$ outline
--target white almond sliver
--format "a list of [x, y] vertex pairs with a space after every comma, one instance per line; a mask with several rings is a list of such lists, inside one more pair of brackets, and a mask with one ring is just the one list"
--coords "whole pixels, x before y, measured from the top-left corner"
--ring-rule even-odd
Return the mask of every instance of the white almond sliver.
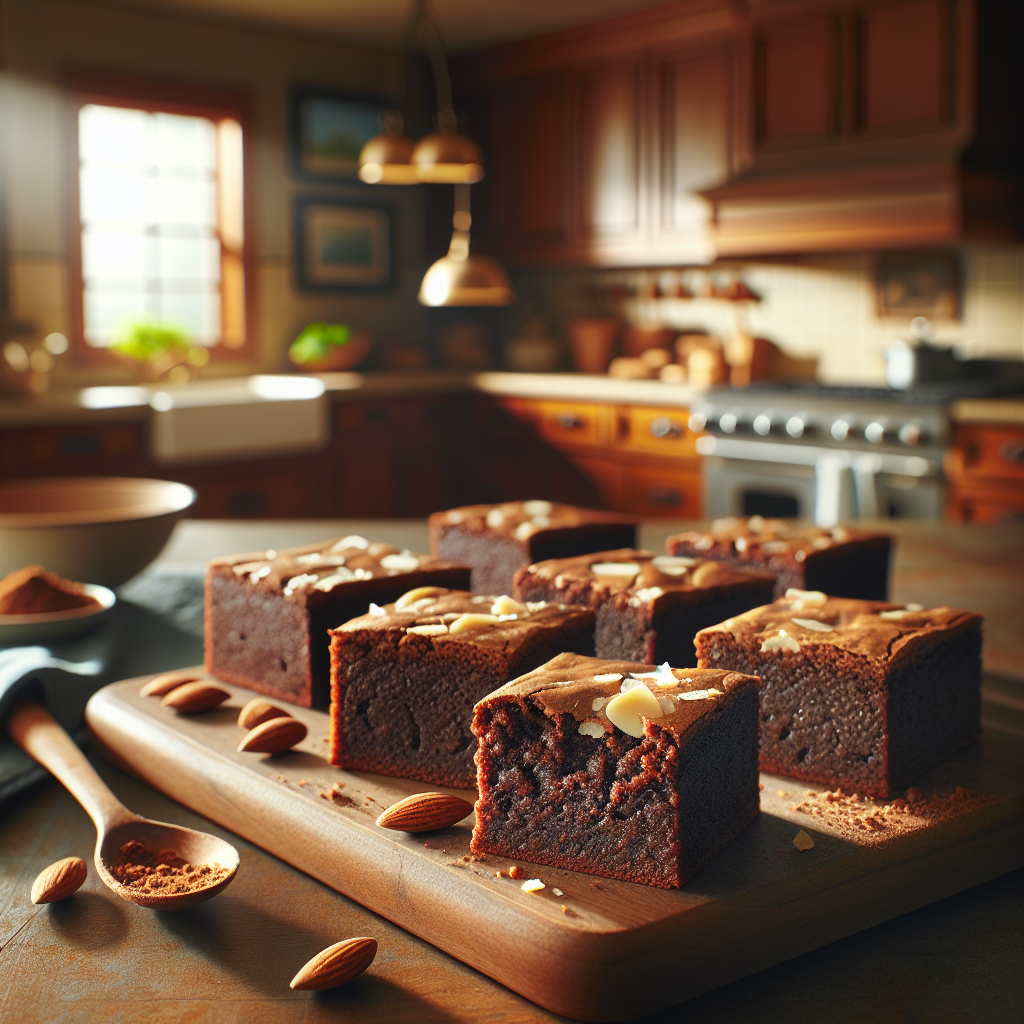
[[493, 603], [490, 610], [491, 614], [500, 616], [505, 615], [517, 615], [528, 614], [527, 606], [507, 596], [500, 596]]
[[450, 628], [442, 623], [435, 623], [418, 626], [414, 626], [407, 628], [406, 633], [412, 634], [429, 636], [447, 634]]
[[524, 891], [530, 893], [542, 890], [546, 887], [544, 883], [538, 879], [530, 879], [522, 882], [521, 889]]
[[499, 621], [497, 616], [493, 615], [478, 613], [465, 613], [454, 620], [449, 628], [449, 632], [454, 634], [496, 623]]
[[785, 594], [786, 598], [796, 599], [801, 601], [805, 606], [826, 604], [827, 597], [823, 592], [817, 591], [808, 591], [795, 588], [788, 588]]
[[620, 693], [625, 693], [638, 687], [644, 687], [646, 684], [640, 680], [635, 678], [627, 678], [622, 681], [620, 688]]
[[830, 632], [834, 631], [834, 626], [814, 619], [794, 618], [791, 620], [796, 624], [804, 628], [821, 632]]
[[537, 527], [531, 522], [526, 521], [519, 524], [516, 528], [513, 535], [518, 540], [523, 541], [527, 540], [530, 536], [537, 531]]
[[622, 673], [605, 673], [596, 675], [593, 677], [595, 682], [606, 683], [617, 682], [623, 678]]
[[644, 728], [641, 716], [651, 719], [662, 717], [663, 711], [661, 705], [650, 690], [641, 685], [611, 698], [605, 708], [605, 713], [612, 724], [628, 735], [638, 738], [644, 735]]
[[659, 555], [652, 558], [652, 564], [660, 571], [672, 575], [679, 575], [680, 573], [672, 570], [685, 570], [698, 564], [699, 560], [694, 558], [682, 556]]
[[593, 699], [592, 704], [592, 710], [595, 712], [599, 711], [605, 705], [607, 698], [602, 697], [598, 697]]
[[487, 527], [494, 529], [499, 528], [503, 525], [505, 518], [504, 513], [498, 509], [490, 509], [487, 514], [485, 520]]
[[398, 572], [411, 572], [419, 569], [419, 558], [407, 550], [399, 554], [389, 554], [384, 556], [381, 560], [381, 567], [386, 570]]
[[665, 715], [675, 712], [675, 706], [671, 699], [665, 696], [661, 696], [656, 698]]
[[721, 696], [725, 694], [721, 691], [715, 688], [708, 688], [707, 693], [711, 696]]
[[420, 601], [425, 598], [434, 598], [449, 593], [448, 589], [434, 586], [425, 586], [414, 588], [400, 596], [395, 602], [395, 606], [396, 610], [401, 610], [414, 603]]
[[579, 724], [578, 731], [579, 735], [589, 736], [595, 738], [603, 738], [605, 734], [605, 729], [600, 723], [586, 720]]
[[678, 695], [681, 700], [691, 701], [708, 699], [710, 693], [706, 688], [698, 690], [683, 692]]
[[385, 609], [375, 603], [370, 602], [368, 614], [376, 616], [383, 616], [387, 614]]
[[910, 612], [920, 612], [924, 610], [924, 606], [918, 603], [909, 603], [905, 605], [905, 609]]
[[591, 572], [599, 576], [626, 577], [634, 577], [640, 572], [641, 566], [636, 562], [602, 562], [590, 564]]
[[531, 517], [538, 516], [549, 516], [553, 509], [552, 502], [545, 500], [527, 500], [522, 503], [522, 510], [523, 514]]
[[773, 637], [768, 638], [761, 643], [760, 650], [761, 653], [780, 651], [800, 652], [800, 645], [798, 641], [787, 634], [784, 630], [780, 630], [779, 634]]
[[349, 535], [335, 543], [332, 547], [330, 551], [339, 551], [350, 548], [365, 550], [369, 547], [369, 541], [365, 538], [359, 535]]

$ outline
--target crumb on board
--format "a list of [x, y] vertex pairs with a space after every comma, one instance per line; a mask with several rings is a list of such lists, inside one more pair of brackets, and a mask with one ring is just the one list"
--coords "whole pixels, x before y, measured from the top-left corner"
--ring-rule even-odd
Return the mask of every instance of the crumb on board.
[[526, 873], [524, 869], [517, 865], [512, 865], [508, 870], [508, 875], [511, 879], [516, 880], [525, 877]]
[[307, 785], [307, 781], [304, 779], [299, 779], [296, 784], [300, 787], [304, 787]]
[[566, 915], [573, 917], [579, 917], [576, 913], [565, 905], [563, 904], [561, 907], [561, 912]]
[[564, 895], [563, 891], [558, 888], [553, 888], [552, 891], [555, 896], [561, 897]]
[[811, 836], [804, 830], [800, 830], [792, 840], [793, 845], [798, 851], [803, 852], [814, 848], [815, 843]]
[[844, 837], [860, 845], [883, 845], [901, 836], [944, 822], [952, 821], [972, 811], [995, 802], [995, 796], [975, 793], [962, 787], [946, 793], [933, 792], [930, 796], [917, 787], [910, 787], [904, 797], [887, 800], [873, 799], [856, 793], [846, 794], [839, 790], [808, 794], [806, 799], [790, 808], [794, 812], [806, 814], [824, 825], [834, 828]]
[[784, 790], [779, 789], [777, 792], [777, 796], [781, 798], [785, 798], [789, 796], [788, 792]]
[[524, 892], [531, 893], [540, 891], [546, 888], [545, 883], [538, 879], [528, 879], [522, 883], [521, 888]]

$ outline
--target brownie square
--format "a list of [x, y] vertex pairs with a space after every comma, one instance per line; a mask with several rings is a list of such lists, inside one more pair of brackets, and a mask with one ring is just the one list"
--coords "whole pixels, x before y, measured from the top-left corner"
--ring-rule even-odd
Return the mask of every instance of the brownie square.
[[980, 735], [981, 616], [965, 611], [827, 597], [821, 593], [790, 590], [785, 598], [700, 632], [695, 641], [700, 666], [754, 673], [764, 679], [761, 700], [760, 762], [762, 770], [865, 795], [887, 797]]
[[429, 520], [431, 551], [435, 557], [470, 566], [472, 570], [471, 590], [478, 593], [511, 595], [514, 574], [518, 568], [548, 559], [569, 557], [595, 551], [636, 546], [636, 521], [631, 517], [540, 500], [507, 502], [499, 505], [475, 505], [434, 513]]
[[679, 888], [740, 833], [758, 814], [757, 728], [759, 679], [735, 673], [711, 670], [678, 670], [564, 654], [484, 698], [476, 707], [473, 730], [478, 739], [478, 799], [472, 850], [667, 888]]
[[415, 586], [434, 585], [455, 588], [468, 586], [469, 569], [355, 536], [283, 550], [221, 557], [208, 562], [205, 581], [204, 642], [206, 670], [221, 679], [297, 705], [327, 708], [330, 690], [329, 629], [365, 612], [371, 602], [390, 602]]
[[514, 578], [513, 595], [519, 601], [549, 600], [590, 607], [596, 610], [595, 655], [602, 658], [686, 667], [697, 665], [693, 639], [699, 630], [754, 607], [771, 602], [774, 580], [770, 575], [714, 561], [667, 555], [656, 556], [647, 551], [628, 548], [563, 559], [548, 560], [518, 570]]
[[780, 598], [791, 588], [822, 591], [834, 596], [886, 601], [888, 594], [890, 558], [893, 538], [886, 534], [840, 526], [827, 529], [758, 516], [717, 519], [707, 532], [693, 531], [670, 536], [665, 543], [669, 554], [711, 559], [770, 572], [776, 579], [774, 598]]
[[457, 788], [473, 788], [476, 777], [474, 762], [476, 743], [470, 728], [476, 702], [509, 680], [541, 664], [561, 651], [593, 652], [594, 613], [589, 609], [546, 603], [522, 605], [509, 598], [418, 588], [385, 608], [373, 607], [370, 613], [331, 631], [331, 764]]

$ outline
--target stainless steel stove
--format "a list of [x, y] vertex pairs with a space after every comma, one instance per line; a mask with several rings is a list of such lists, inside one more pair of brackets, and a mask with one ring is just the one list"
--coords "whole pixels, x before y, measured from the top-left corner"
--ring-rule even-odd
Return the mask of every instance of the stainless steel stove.
[[941, 519], [943, 504], [942, 456], [949, 437], [948, 403], [955, 398], [1000, 393], [999, 381], [965, 380], [918, 387], [909, 391], [864, 387], [832, 387], [814, 384], [761, 384], [745, 388], [713, 391], [691, 407], [690, 429], [708, 432], [698, 440], [698, 450], [703, 457], [705, 516], [756, 515], [813, 519], [818, 525], [831, 526], [841, 521], [895, 517]]

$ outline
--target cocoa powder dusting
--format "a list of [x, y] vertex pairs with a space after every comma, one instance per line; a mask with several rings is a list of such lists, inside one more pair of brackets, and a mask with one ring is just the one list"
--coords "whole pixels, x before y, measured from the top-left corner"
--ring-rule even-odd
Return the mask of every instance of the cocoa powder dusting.
[[996, 797], [977, 793], [958, 787], [952, 792], [944, 793], [934, 792], [929, 796], [916, 787], [908, 790], [905, 797], [882, 801], [854, 794], [848, 795], [840, 791], [808, 794], [805, 800], [789, 809], [814, 817], [860, 845], [881, 846], [897, 838], [942, 822], [951, 821], [965, 814], [996, 802]]
[[229, 874], [229, 870], [222, 866], [209, 864], [191, 865], [172, 850], [156, 851], [136, 841], [130, 841], [119, 848], [120, 864], [113, 868], [111, 872], [120, 883], [136, 891], [159, 895], [192, 893], [216, 884]]

